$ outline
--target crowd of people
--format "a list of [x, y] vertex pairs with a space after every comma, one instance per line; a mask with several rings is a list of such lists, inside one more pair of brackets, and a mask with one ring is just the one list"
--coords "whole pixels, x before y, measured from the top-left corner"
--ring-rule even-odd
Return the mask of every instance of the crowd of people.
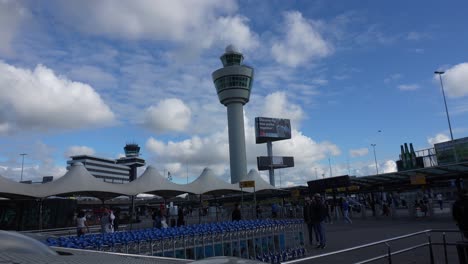
[[[101, 214], [99, 217], [99, 223], [101, 227], [101, 233], [112, 233], [118, 231], [120, 222], [120, 209], [115, 210], [115, 211], [105, 207], [101, 209]], [[75, 219], [77, 231], [77, 236], [81, 236], [89, 232], [88, 217], [84, 210], [79, 210], [77, 214]]]

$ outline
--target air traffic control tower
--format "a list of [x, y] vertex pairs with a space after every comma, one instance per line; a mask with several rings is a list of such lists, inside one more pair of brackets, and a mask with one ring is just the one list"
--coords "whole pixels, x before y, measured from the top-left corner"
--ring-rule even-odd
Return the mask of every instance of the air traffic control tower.
[[218, 69], [212, 73], [213, 80], [220, 102], [227, 107], [229, 142], [230, 165], [231, 177], [231, 183], [237, 183], [245, 178], [247, 174], [247, 168], [243, 111], [243, 105], [249, 101], [250, 93], [252, 86], [254, 72], [253, 68], [243, 65], [242, 64], [244, 57], [232, 44], [226, 47], [225, 52], [220, 58], [223, 64], [223, 68]]

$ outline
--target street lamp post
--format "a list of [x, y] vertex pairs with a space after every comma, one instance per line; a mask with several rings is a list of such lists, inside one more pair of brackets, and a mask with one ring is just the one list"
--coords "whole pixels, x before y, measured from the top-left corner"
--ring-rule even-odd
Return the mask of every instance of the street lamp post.
[[444, 102], [446, 112], [449, 128], [451, 139], [453, 142], [453, 136], [450, 119], [447, 105], [446, 100], [443, 83], [442, 79], [442, 75], [446, 72], [442, 71], [435, 71], [434, 74], [438, 74], [439, 76], [441, 86]]
[[22, 153], [20, 154], [22, 157], [22, 162], [21, 173], [20, 182], [24, 181], [23, 180], [23, 175], [24, 163], [24, 159], [25, 155], [27, 155], [26, 153]]
[[375, 161], [376, 172], [377, 176], [379, 174], [378, 169], [378, 167], [376, 155], [376, 149], [375, 151], [376, 144], [371, 144], [371, 145], [373, 148], [374, 157]]

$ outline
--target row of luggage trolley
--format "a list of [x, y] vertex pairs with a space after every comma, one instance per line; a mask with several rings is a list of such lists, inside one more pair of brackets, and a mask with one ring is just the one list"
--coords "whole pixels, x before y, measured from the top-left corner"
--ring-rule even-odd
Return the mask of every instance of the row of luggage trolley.
[[305, 256], [303, 229], [303, 219], [260, 219], [254, 220], [230, 221], [175, 227], [163, 229], [152, 228], [103, 234], [87, 234], [82, 236], [50, 237], [46, 240], [49, 246], [54, 246], [111, 252], [193, 259], [200, 259], [215, 256], [232, 256], [251, 259], [255, 259], [266, 262], [276, 263]]

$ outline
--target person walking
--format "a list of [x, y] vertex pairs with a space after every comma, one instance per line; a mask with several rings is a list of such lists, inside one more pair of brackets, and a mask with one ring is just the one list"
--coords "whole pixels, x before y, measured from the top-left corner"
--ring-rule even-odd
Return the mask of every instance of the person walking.
[[352, 221], [349, 216], [349, 213], [350, 207], [349, 203], [346, 198], [342, 199], [342, 203], [343, 217], [345, 221], [351, 224], [352, 222]]
[[113, 226], [114, 232], [117, 232], [119, 230], [120, 220], [120, 212], [121, 212], [120, 208], [117, 207], [114, 211], [115, 219], [113, 221]]
[[77, 215], [76, 221], [77, 229], [77, 236], [79, 237], [83, 235], [87, 232], [89, 232], [89, 226], [87, 225], [86, 218], [84, 211], [80, 210], [78, 214]]
[[185, 224], [184, 215], [184, 210], [182, 206], [179, 206], [178, 209], [178, 213], [177, 224], [178, 228], [179, 226], [183, 226]]
[[113, 231], [113, 226], [112, 221], [114, 220], [115, 216], [112, 218], [110, 217], [114, 215], [106, 208], [104, 208], [103, 211], [103, 215], [102, 215], [100, 220], [101, 228], [101, 232], [104, 233], [112, 233]]
[[316, 239], [318, 235], [318, 244], [315, 248], [320, 248], [322, 249], [326, 247], [326, 237], [324, 225], [325, 214], [326, 208], [321, 198], [320, 193], [319, 195], [318, 193], [314, 195], [314, 202], [312, 206], [312, 216], [311, 216], [314, 228], [314, 230], [316, 234]]
[[236, 203], [234, 209], [232, 213], [232, 221], [240, 221], [241, 219], [241, 212], [239, 204]]
[[443, 197], [441, 193], [439, 193], [438, 195], [437, 193], [437, 198], [441, 212], [443, 209]]
[[309, 245], [313, 246], [314, 245], [313, 240], [313, 233], [314, 229], [312, 219], [312, 202], [310, 198], [311, 197], [305, 197], [305, 203], [303, 209], [303, 216], [306, 226], [307, 226], [308, 234]]
[[460, 230], [462, 232], [466, 239], [468, 239], [468, 193], [466, 190], [462, 190], [459, 194], [457, 199], [454, 203], [452, 207], [452, 216]]

